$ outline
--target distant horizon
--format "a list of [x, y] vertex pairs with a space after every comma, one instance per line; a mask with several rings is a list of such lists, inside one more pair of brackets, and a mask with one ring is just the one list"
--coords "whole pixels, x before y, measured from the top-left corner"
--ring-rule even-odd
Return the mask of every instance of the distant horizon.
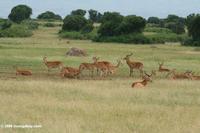
[[150, 1], [142, 0], [121, 0], [117, 2], [115, 1], [117, 0], [102, 0], [100, 1], [88, 0], [88, 2], [83, 2], [83, 0], [69, 0], [67, 1], [63, 0], [59, 0], [55, 1], [47, 0], [44, 2], [39, 1], [41, 0], [10, 0], [6, 1], [0, 1], [0, 18], [7, 18], [12, 8], [20, 4], [24, 4], [32, 8], [33, 12], [31, 18], [37, 18], [38, 15], [46, 11], [51, 11], [55, 13], [55, 14], [59, 14], [63, 18], [71, 12], [72, 10], [81, 9], [87, 10], [92, 9], [96, 10], [102, 13], [108, 11], [114, 12], [112, 11], [118, 12], [123, 15], [134, 15], [141, 16], [145, 18], [147, 18], [153, 16], [161, 18], [165, 18], [170, 14], [172, 14], [177, 15], [181, 17], [185, 17], [190, 14], [193, 13], [200, 13], [199, 2], [198, 0], [175, 0], [170, 2], [165, 0], [154, 0], [154, 2]]

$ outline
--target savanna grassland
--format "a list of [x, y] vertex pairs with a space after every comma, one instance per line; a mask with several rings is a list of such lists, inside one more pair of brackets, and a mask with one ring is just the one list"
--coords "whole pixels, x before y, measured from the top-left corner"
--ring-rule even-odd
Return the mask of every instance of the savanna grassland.
[[[57, 34], [60, 27], [47, 28], [41, 27], [35, 31], [33, 36], [28, 38], [0, 38], [0, 108], [0, 124], [40, 124], [43, 128], [35, 129], [10, 129], [0, 128], [0, 132], [5, 133], [25, 133], [29, 132], [34, 133], [128, 133], [200, 133], [200, 81], [180, 80], [174, 80], [166, 79], [164, 74], [158, 74], [146, 88], [142, 89], [135, 89], [131, 88], [131, 82], [140, 80], [137, 72], [134, 72], [135, 77], [129, 78], [129, 69], [124, 61], [123, 64], [115, 75], [101, 79], [97, 77], [93, 79], [87, 76], [87, 71], [79, 79], [60, 79], [58, 70], [52, 70], [48, 75], [47, 70], [42, 61], [43, 56], [47, 56], [49, 60], [60, 60], [67, 66], [78, 67], [81, 62], [92, 62], [92, 57], [97, 56], [116, 64], [116, 60], [123, 57], [133, 51], [131, 59], [143, 62], [147, 72], [158, 69], [158, 61], [164, 61], [167, 68], [175, 68], [180, 72], [191, 70], [200, 75], [200, 49], [191, 47], [184, 47], [179, 44], [153, 45], [139, 45], [108, 43], [96, 43], [84, 40], [70, 40], [70, 44], [67, 44], [67, 39], [59, 39]], [[72, 47], [77, 47], [85, 49], [88, 53], [88, 57], [69, 57], [64, 54]], [[14, 66], [33, 70], [33, 76], [29, 77], [16, 76]]]

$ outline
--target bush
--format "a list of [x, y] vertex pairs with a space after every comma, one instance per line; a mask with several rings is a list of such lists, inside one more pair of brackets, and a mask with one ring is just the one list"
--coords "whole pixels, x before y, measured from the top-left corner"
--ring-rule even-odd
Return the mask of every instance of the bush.
[[146, 32], [150, 32], [161, 33], [172, 33], [172, 31], [170, 29], [166, 28], [152, 27], [147, 27], [143, 30]]
[[65, 32], [61, 31], [59, 35], [61, 36], [59, 37], [66, 38], [74, 39], [85, 40], [93, 40], [91, 39], [95, 38], [96, 35], [95, 32], [85, 33], [77, 32], [75, 31], [71, 32], [63, 31]]
[[146, 35], [147, 38], [151, 40], [152, 43], [158, 43], [173, 42], [180, 42], [185, 41], [183, 40], [189, 37], [185, 34], [179, 35], [178, 35], [174, 33], [169, 33], [171, 34], [165, 33], [158, 33], [160, 34]]
[[200, 41], [196, 41], [191, 38], [187, 38], [189, 39], [185, 39], [181, 44], [184, 46], [195, 46], [198, 47], [196, 46], [200, 47]]
[[0, 36], [3, 37], [28, 37], [32, 35], [32, 33], [30, 29], [26, 26], [22, 25], [12, 25], [10, 28], [0, 31]]
[[32, 14], [32, 9], [29, 7], [25, 5], [17, 5], [19, 6], [15, 6], [11, 11], [11, 12], [8, 17], [10, 17], [8, 18], [14, 22], [19, 23], [24, 20], [27, 19], [29, 19], [31, 14]]
[[152, 43], [151, 40], [146, 37], [142, 34], [135, 33], [133, 34], [124, 35], [114, 36], [108, 36], [110, 37], [106, 36], [108, 37], [104, 36], [98, 36], [93, 39], [93, 41], [98, 42], [112, 42], [123, 43], [127, 43], [142, 44], [150, 44]]
[[50, 11], [47, 11], [43, 13], [37, 16], [39, 17], [36, 18], [40, 19], [44, 19], [49, 20], [49, 19], [54, 20], [62, 20], [62, 17], [61, 16]]
[[38, 23], [33, 21], [34, 20], [24, 20], [24, 22], [23, 20], [21, 24], [27, 26], [29, 28], [27, 29], [33, 30], [38, 29], [39, 25]]
[[42, 26], [47, 27], [55, 27], [57, 26], [53, 23], [46, 23]]
[[1, 21], [0, 24], [0, 30], [4, 30], [11, 27], [12, 26], [12, 22], [8, 20], [3, 20], [5, 21]]

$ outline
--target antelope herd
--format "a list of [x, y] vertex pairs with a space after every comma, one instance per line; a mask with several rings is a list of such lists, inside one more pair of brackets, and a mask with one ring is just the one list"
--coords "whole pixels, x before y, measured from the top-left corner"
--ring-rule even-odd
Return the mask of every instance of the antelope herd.
[[[168, 76], [172, 74], [171, 79], [177, 80], [175, 79], [185, 79], [196, 80], [200, 80], [200, 76], [196, 75], [191, 71], [187, 71], [183, 73], [178, 73], [177, 74], [176, 69], [169, 69], [162, 66], [164, 66], [164, 62], [157, 64], [159, 65], [157, 70], [152, 70], [151, 74], [147, 74], [144, 70], [144, 64], [141, 62], [135, 61], [130, 59], [130, 58], [133, 54], [134, 53], [130, 53], [120, 60], [117, 60], [117, 64], [115, 65], [108, 61], [100, 61], [100, 57], [94, 57], [92, 58], [93, 62], [89, 63], [85, 62], [80, 64], [79, 67], [75, 68], [74, 67], [64, 66], [63, 62], [59, 61], [47, 61], [47, 57], [43, 57], [43, 62], [47, 68], [48, 72], [52, 69], [58, 68], [60, 71], [60, 76], [64, 78], [64, 77], [71, 78], [78, 78], [83, 75], [84, 70], [89, 72], [89, 76], [93, 77], [95, 73], [95, 71], [97, 76], [104, 77], [115, 74], [117, 70], [122, 64], [122, 59], [126, 61], [126, 63], [128, 66], [130, 71], [129, 76], [133, 76], [133, 70], [137, 70], [140, 74], [140, 77], [142, 77], [142, 80], [137, 82], [132, 83], [132, 87], [135, 88], [139, 88], [144, 87], [149, 83], [147, 82], [152, 82], [152, 77], [157, 75], [155, 74], [160, 73], [166, 73], [166, 77], [170, 77]], [[16, 68], [16, 75], [31, 76], [32, 72], [29, 70], [20, 69]]]

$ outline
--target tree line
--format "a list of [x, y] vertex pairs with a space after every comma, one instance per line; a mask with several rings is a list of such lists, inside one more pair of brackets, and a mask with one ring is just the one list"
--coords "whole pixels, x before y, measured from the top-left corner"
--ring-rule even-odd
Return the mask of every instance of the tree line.
[[[93, 31], [94, 27], [94, 23], [100, 23], [97, 33], [98, 33], [94, 40], [97, 41], [110, 41], [108, 40], [114, 41], [120, 38], [122, 42], [132, 42], [145, 43], [151, 42], [141, 34], [146, 26], [148, 25], [156, 27], [166, 28], [177, 34], [188, 33], [189, 38], [182, 43], [185, 45], [191, 45], [200, 46], [200, 14], [189, 14], [186, 18], [180, 17], [176, 15], [168, 15], [168, 17], [163, 19], [156, 17], [149, 17], [146, 21], [146, 19], [140, 16], [132, 15], [124, 16], [117, 12], [105, 12], [102, 14], [95, 10], [91, 9], [87, 11], [82, 9], [73, 10], [73, 11], [63, 19], [61, 16], [50, 11], [47, 11], [38, 15], [37, 19], [45, 19], [62, 20], [63, 22], [62, 28], [62, 32], [66, 31], [70, 32], [71, 31], [75, 31], [83, 33], [88, 33]], [[20, 23], [25, 20], [30, 19], [32, 14], [32, 10], [29, 6], [25, 5], [18, 5], [13, 7], [10, 14], [8, 16], [9, 20], [2, 23], [0, 20], [0, 29], [5, 29], [11, 26], [11, 22]], [[89, 18], [84, 17], [88, 11], [88, 15], [89, 13]]]

